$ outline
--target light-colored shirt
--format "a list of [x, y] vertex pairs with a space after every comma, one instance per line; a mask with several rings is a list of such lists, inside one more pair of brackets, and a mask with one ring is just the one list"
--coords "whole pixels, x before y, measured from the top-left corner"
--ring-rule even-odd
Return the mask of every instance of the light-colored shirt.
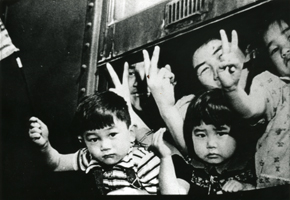
[[136, 177], [139, 181], [144, 189], [150, 194], [157, 194], [157, 191], [159, 182], [158, 177], [160, 165], [160, 159], [151, 152], [142, 147], [135, 147], [130, 149], [127, 155], [118, 163], [108, 170], [103, 169], [99, 162], [95, 159], [93, 159], [91, 155], [86, 148], [81, 149], [75, 154], [75, 158], [77, 161], [77, 165], [74, 169], [83, 171], [87, 173], [97, 168], [101, 168], [103, 173], [103, 182], [104, 188], [109, 189], [110, 191], [118, 189], [125, 187], [132, 187], [131, 183], [127, 179], [126, 168], [131, 168], [135, 171]]
[[257, 143], [257, 151], [255, 156], [256, 170], [258, 180], [257, 181], [257, 187], [260, 188], [286, 184], [290, 184], [290, 151], [289, 147], [290, 135], [290, 87], [289, 81], [284, 81], [267, 71], [255, 77], [252, 84], [251, 90], [256, 89], [265, 90], [267, 93], [267, 101], [265, 118], [268, 123], [265, 133], [262, 136]]

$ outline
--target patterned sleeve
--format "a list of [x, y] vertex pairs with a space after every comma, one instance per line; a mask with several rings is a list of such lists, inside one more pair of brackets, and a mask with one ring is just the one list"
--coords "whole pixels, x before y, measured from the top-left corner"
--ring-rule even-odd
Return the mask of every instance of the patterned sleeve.
[[81, 148], [83, 149], [79, 149], [75, 154], [74, 159], [74, 168], [77, 172], [78, 170], [82, 171], [86, 171], [87, 167], [88, 168], [90, 160], [90, 157], [87, 149], [85, 148]]
[[139, 157], [137, 169], [137, 174], [139, 178], [141, 183], [145, 189], [149, 194], [156, 194], [157, 192], [159, 182], [158, 179], [159, 172], [160, 166], [160, 159], [151, 152], [149, 152], [143, 148], [139, 148], [139, 151], [134, 153], [136, 157]]
[[266, 71], [255, 77], [252, 84], [251, 89], [251, 93], [253, 93], [256, 91], [260, 90], [264, 90], [266, 93], [266, 111], [265, 116], [267, 121], [269, 121], [275, 116], [278, 105], [281, 98], [281, 89], [282, 87], [280, 78]]
[[176, 176], [177, 178], [182, 179], [189, 183], [190, 183], [192, 171], [191, 166], [186, 163], [179, 155], [173, 155], [172, 157], [175, 170]]

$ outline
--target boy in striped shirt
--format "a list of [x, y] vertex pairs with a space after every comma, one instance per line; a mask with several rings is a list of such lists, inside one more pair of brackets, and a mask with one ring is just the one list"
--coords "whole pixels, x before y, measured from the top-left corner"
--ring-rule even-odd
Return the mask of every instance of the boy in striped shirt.
[[[88, 96], [79, 104], [76, 114], [76, 121], [79, 133], [78, 139], [87, 146], [73, 154], [61, 154], [51, 146], [48, 137], [48, 130], [46, 125], [36, 117], [30, 118], [31, 126], [29, 133], [30, 137], [39, 147], [48, 165], [55, 171], [66, 171], [81, 170], [88, 174], [94, 175], [98, 191], [101, 195], [112, 194], [157, 194], [158, 184], [159, 164], [161, 160], [151, 152], [148, 152], [145, 148], [135, 145], [135, 132], [136, 127], [132, 124], [127, 105], [124, 99], [113, 92], [109, 91]], [[165, 129], [161, 129], [158, 131], [165, 131]]]

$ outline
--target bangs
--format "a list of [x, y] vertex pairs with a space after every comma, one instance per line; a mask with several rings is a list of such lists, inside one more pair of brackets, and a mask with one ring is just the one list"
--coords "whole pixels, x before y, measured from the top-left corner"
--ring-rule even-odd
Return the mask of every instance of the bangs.
[[127, 124], [127, 128], [131, 125], [131, 121], [130, 116], [127, 105], [124, 99], [116, 94], [112, 92], [104, 92], [98, 94], [92, 95], [85, 97], [83, 101], [79, 105], [76, 112], [75, 117], [75, 122], [77, 127], [79, 135], [86, 131], [91, 130], [102, 129], [108, 127], [112, 127], [117, 119]]
[[114, 125], [114, 118], [112, 113], [108, 112], [94, 112], [91, 116], [87, 116], [83, 118], [82, 119], [80, 122], [81, 132], [87, 131], [89, 130], [102, 129], [108, 127], [110, 127]]
[[203, 122], [208, 125], [211, 124], [217, 127], [224, 125], [230, 125], [232, 122], [234, 117], [232, 112], [225, 105], [219, 104], [215, 104], [218, 102], [213, 102], [209, 101], [207, 102], [203, 102], [198, 106], [196, 106], [192, 113], [192, 120], [193, 126], [199, 126]]

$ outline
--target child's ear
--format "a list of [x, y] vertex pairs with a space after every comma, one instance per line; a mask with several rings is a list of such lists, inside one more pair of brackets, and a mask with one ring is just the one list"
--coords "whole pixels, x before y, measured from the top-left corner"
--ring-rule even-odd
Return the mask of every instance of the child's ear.
[[137, 125], [133, 124], [132, 125], [131, 124], [129, 128], [130, 136], [130, 142], [135, 142], [136, 138], [136, 134], [135, 134], [137, 129]]
[[81, 144], [83, 141], [82, 137], [80, 136], [78, 136], [78, 139]]

